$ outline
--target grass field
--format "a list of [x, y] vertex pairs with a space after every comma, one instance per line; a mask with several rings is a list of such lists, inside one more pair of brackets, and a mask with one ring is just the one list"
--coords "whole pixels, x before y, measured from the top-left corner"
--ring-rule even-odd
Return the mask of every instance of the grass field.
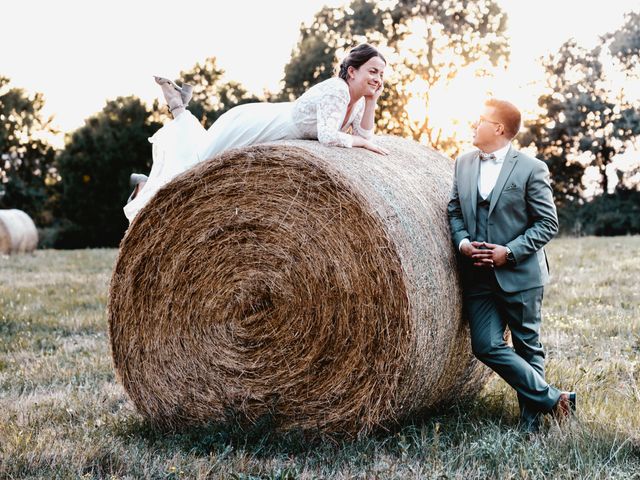
[[640, 237], [557, 239], [548, 246], [553, 279], [545, 292], [543, 339], [547, 352], [548, 379], [562, 388], [579, 391], [579, 417], [563, 429], [548, 421], [542, 434], [530, 439], [516, 430], [516, 395], [496, 377], [474, 403], [457, 405], [390, 431], [359, 439], [303, 438], [295, 433], [279, 437], [260, 424], [248, 431], [232, 426], [177, 432], [155, 431], [135, 411], [114, 376], [107, 337], [106, 304], [108, 282], [116, 250], [40, 251], [31, 256], [0, 257], [0, 478], [232, 478], [237, 479], [344, 478], [640, 478]]

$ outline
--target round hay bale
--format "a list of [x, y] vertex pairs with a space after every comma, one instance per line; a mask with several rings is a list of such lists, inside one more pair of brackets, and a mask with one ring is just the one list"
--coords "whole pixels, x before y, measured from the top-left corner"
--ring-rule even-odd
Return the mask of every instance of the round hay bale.
[[316, 429], [327, 432], [362, 432], [478, 392], [487, 378], [487, 370], [472, 357], [467, 327], [462, 317], [460, 289], [446, 212], [453, 171], [452, 161], [412, 141], [383, 136], [378, 142], [392, 153], [385, 158], [360, 149], [329, 148], [312, 141], [285, 141], [228, 151], [182, 174], [164, 187], [136, 217], [122, 242], [110, 289], [109, 308], [110, 337], [115, 367], [121, 381], [139, 411], [157, 424], [175, 426], [223, 420], [229, 414], [252, 421], [267, 415], [277, 428]]
[[38, 235], [36, 227], [32, 219], [23, 211], [16, 209], [8, 209], [6, 210], [0, 210], [0, 253], [5, 254], [9, 254], [31, 252], [37, 248], [38, 240]]

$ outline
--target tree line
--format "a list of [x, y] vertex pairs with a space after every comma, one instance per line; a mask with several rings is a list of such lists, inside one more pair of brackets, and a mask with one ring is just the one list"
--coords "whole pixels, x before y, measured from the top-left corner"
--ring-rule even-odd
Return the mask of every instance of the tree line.
[[[387, 57], [389, 74], [377, 114], [377, 132], [412, 138], [429, 145], [454, 158], [461, 146], [456, 134], [445, 133], [428, 115], [420, 119], [410, 118], [406, 107], [417, 98], [428, 108], [430, 88], [453, 80], [463, 68], [478, 65], [478, 75], [488, 74], [485, 65], [497, 66], [508, 62], [510, 53], [506, 34], [507, 17], [495, 0], [417, 1], [380, 2], [371, 0], [353, 0], [347, 7], [323, 7], [309, 25], [301, 25], [299, 40], [285, 69], [282, 91], [259, 98], [249, 93], [240, 83], [226, 80], [214, 56], [180, 73], [180, 80], [196, 86], [190, 110], [207, 127], [228, 109], [245, 102], [294, 100], [312, 85], [334, 75], [335, 58], [356, 44], [367, 40], [393, 53]], [[526, 123], [516, 142], [523, 147], [535, 147], [538, 157], [548, 164], [563, 230], [568, 233], [605, 235], [640, 233], [640, 166], [615, 169], [613, 157], [633, 148], [640, 150], [640, 100], [627, 92], [624, 81], [616, 83], [611, 79], [638, 81], [640, 74], [640, 14], [630, 12], [619, 29], [602, 37], [594, 49], [586, 49], [569, 40], [542, 61], [547, 82], [538, 99], [541, 115]], [[168, 112], [156, 102], [149, 106], [133, 95], [108, 101], [102, 111], [85, 120], [84, 125], [66, 136], [64, 149], [56, 151], [47, 140], [56, 133], [52, 119], [42, 116], [43, 96], [12, 86], [9, 79], [0, 75], [0, 208], [19, 208], [27, 212], [41, 229], [42, 245], [69, 248], [117, 245], [128, 225], [121, 209], [129, 194], [128, 177], [131, 172], [149, 172], [151, 165], [151, 149], [147, 139], [168, 119]], [[597, 172], [599, 187], [597, 196], [586, 200], [583, 179], [587, 169]], [[418, 94], [410, 88], [416, 80], [429, 87]], [[408, 42], [419, 31], [421, 42]]]

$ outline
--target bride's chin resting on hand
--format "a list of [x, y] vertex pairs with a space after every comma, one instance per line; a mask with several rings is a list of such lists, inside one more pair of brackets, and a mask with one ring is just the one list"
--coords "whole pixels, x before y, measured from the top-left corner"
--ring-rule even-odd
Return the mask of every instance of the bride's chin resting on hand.
[[353, 142], [352, 146], [366, 149], [381, 155], [388, 155], [389, 151], [381, 147], [376, 145], [372, 142], [357, 135], [353, 135]]

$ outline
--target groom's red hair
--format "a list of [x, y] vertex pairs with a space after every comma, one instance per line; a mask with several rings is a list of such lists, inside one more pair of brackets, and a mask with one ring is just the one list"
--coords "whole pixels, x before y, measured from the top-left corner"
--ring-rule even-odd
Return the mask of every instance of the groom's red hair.
[[515, 137], [519, 131], [521, 124], [521, 114], [517, 107], [508, 101], [491, 98], [485, 102], [485, 106], [493, 108], [498, 121], [504, 125], [506, 135], [511, 139]]

